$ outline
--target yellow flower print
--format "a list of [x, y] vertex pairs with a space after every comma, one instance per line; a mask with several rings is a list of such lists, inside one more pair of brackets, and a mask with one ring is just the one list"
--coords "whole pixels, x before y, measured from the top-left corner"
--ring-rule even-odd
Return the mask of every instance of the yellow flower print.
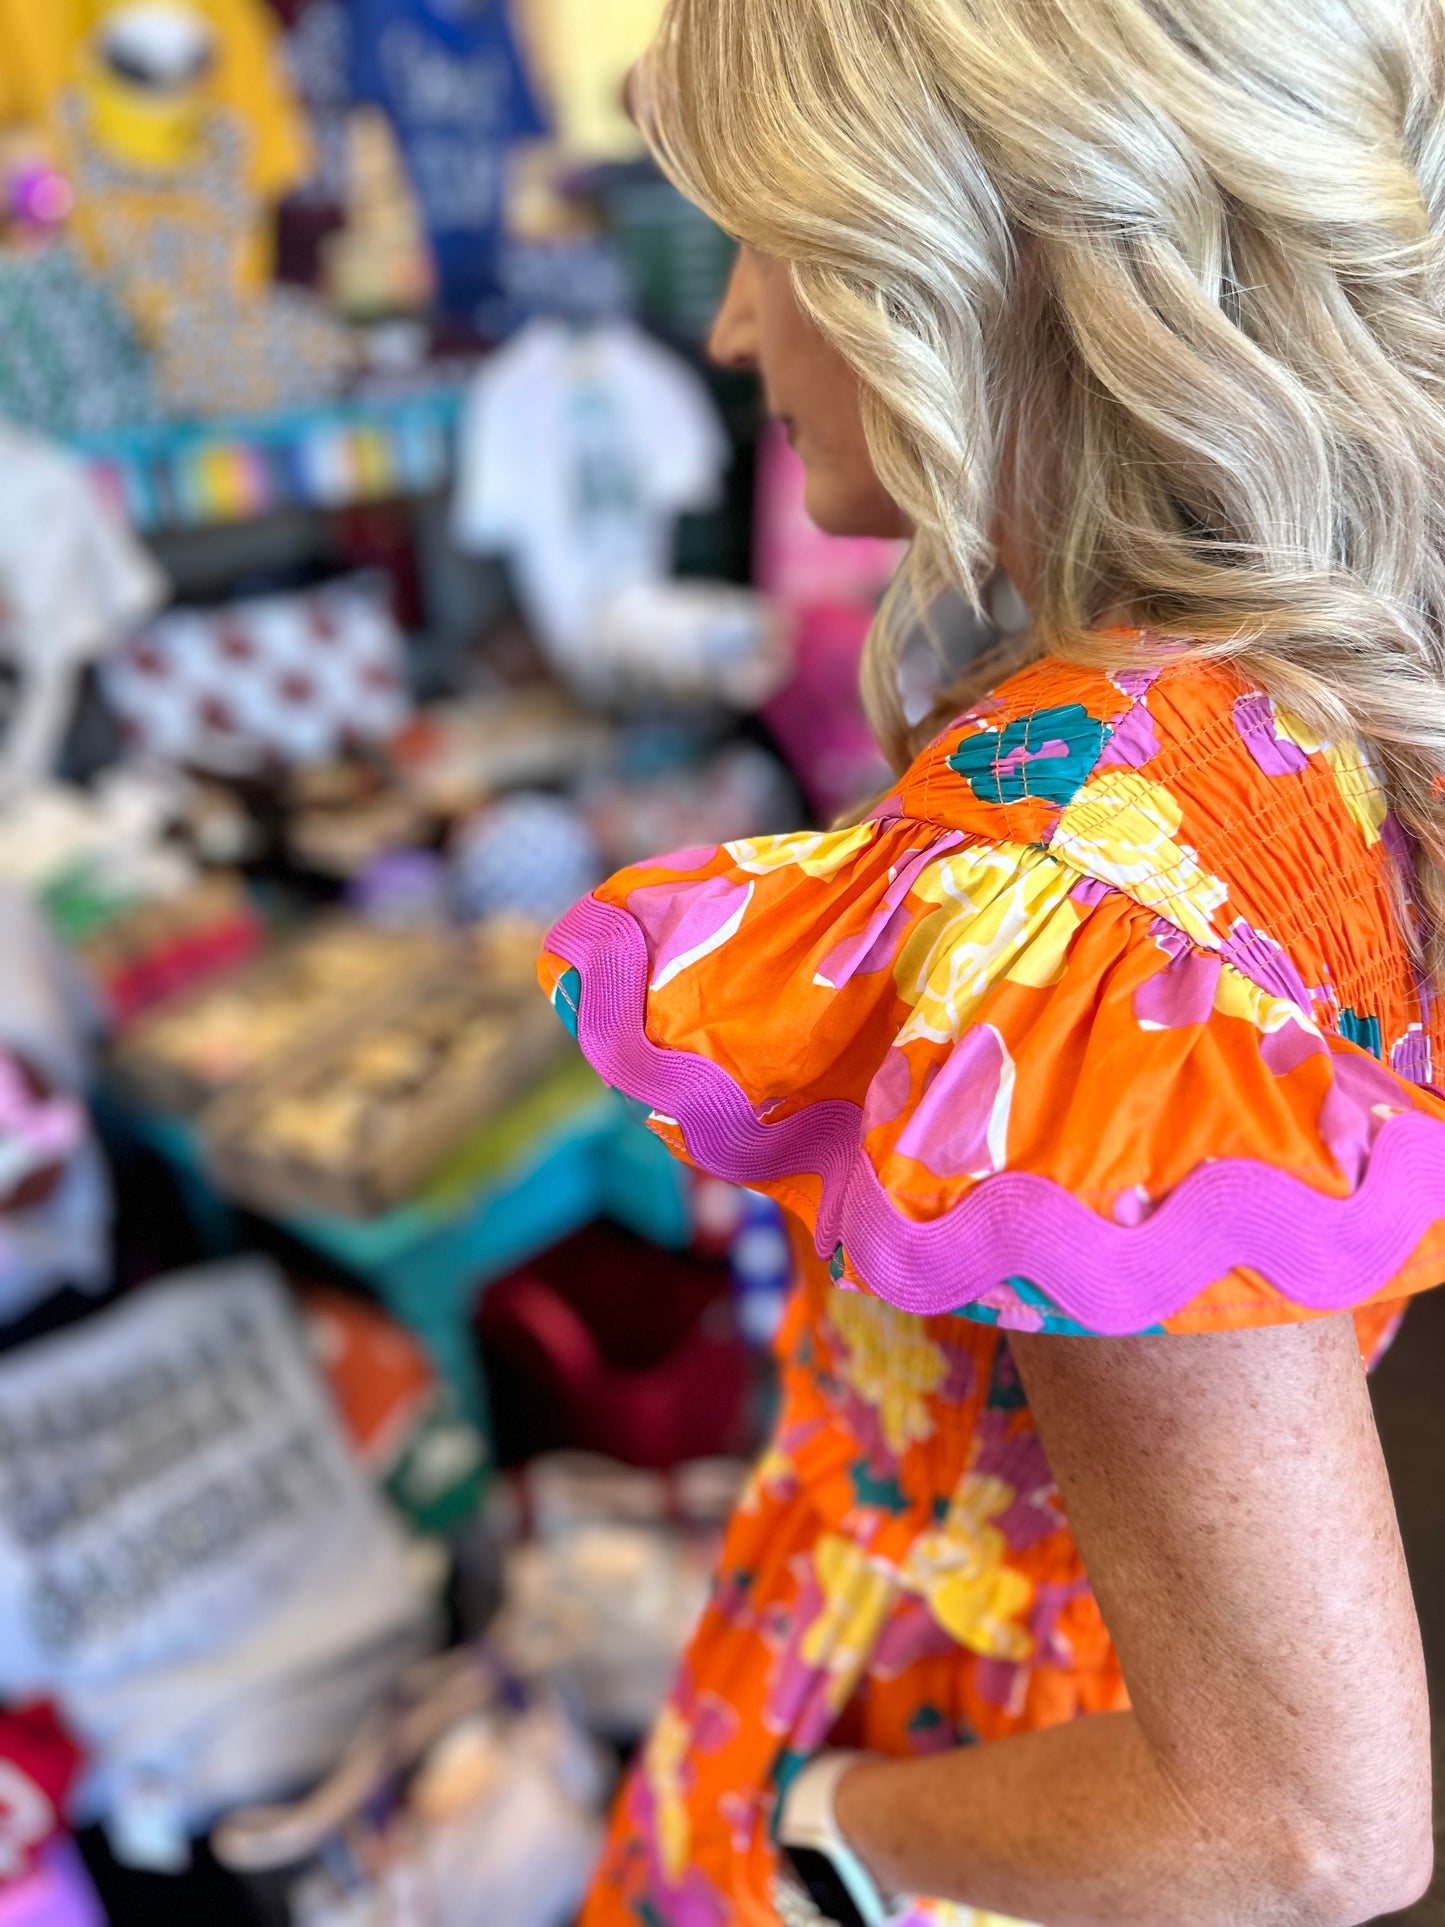
[[1202, 947], [1218, 948], [1221, 940], [1212, 917], [1227, 901], [1227, 884], [1203, 870], [1194, 849], [1176, 840], [1183, 821], [1180, 807], [1168, 790], [1133, 771], [1113, 768], [1095, 777], [1063, 812], [1049, 849], [1077, 871], [1126, 891], [1138, 902], [1156, 909]]
[[825, 1672], [830, 1679], [829, 1704], [839, 1713], [850, 1697], [857, 1680], [871, 1659], [886, 1621], [898, 1597], [897, 1578], [869, 1559], [860, 1547], [839, 1535], [823, 1534], [814, 1550], [814, 1571], [825, 1604], [805, 1632], [799, 1646], [799, 1658], [805, 1666]]
[[868, 1405], [877, 1412], [887, 1448], [897, 1456], [932, 1437], [935, 1429], [929, 1401], [945, 1382], [949, 1367], [945, 1351], [927, 1337], [924, 1322], [878, 1300], [858, 1293], [833, 1292], [826, 1316], [845, 1344], [838, 1368], [841, 1379]]
[[691, 1752], [691, 1727], [673, 1705], [666, 1704], [657, 1720], [646, 1750], [644, 1773], [655, 1803], [657, 1847], [664, 1875], [672, 1885], [681, 1882], [692, 1859], [692, 1831], [683, 1776]]
[[736, 841], [724, 847], [745, 874], [760, 876], [788, 868], [796, 868], [815, 879], [830, 880], [852, 858], [872, 844], [878, 834], [878, 824], [867, 822], [843, 831], [790, 834]]
[[1007, 1483], [993, 1476], [974, 1474], [963, 1480], [942, 1523], [916, 1540], [904, 1571], [904, 1583], [924, 1598], [938, 1623], [958, 1642], [982, 1656], [1017, 1663], [1027, 1660], [1033, 1652], [1033, 1639], [1020, 1618], [1033, 1599], [1031, 1582], [1006, 1564], [1007, 1541], [993, 1521], [1007, 1511], [1017, 1495]]
[[739, 1512], [752, 1517], [759, 1512], [765, 1499], [773, 1498], [796, 1483], [798, 1476], [796, 1464], [777, 1443], [768, 1445], [755, 1463], [748, 1477], [738, 1504]]
[[1042, 851], [1019, 845], [996, 845], [965, 851], [939, 861], [920, 879], [913, 895], [940, 908], [922, 919], [899, 954], [893, 974], [901, 996], [914, 1010], [898, 1038], [900, 1046], [919, 1039], [947, 1043], [961, 1037], [990, 988], [1008, 976], [1035, 983], [1039, 969], [1055, 970], [1079, 915], [1068, 899], [1077, 877]]
[[1215, 994], [1214, 1007], [1220, 1014], [1246, 1020], [1263, 1035], [1273, 1035], [1292, 1023], [1315, 1036], [1323, 1035], [1308, 1013], [1292, 1002], [1274, 995], [1234, 969], [1226, 967], [1222, 972]]
[[1336, 743], [1321, 737], [1301, 719], [1283, 710], [1276, 712], [1276, 730], [1308, 755], [1321, 754], [1330, 766], [1347, 809], [1361, 831], [1368, 848], [1379, 842], [1388, 811], [1384, 777], [1361, 744], [1354, 741]]

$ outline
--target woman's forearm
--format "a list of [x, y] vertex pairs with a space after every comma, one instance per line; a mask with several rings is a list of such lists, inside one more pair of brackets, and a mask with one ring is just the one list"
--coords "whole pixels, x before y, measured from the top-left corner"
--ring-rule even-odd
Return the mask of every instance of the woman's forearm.
[[1348, 1841], [1326, 1847], [1277, 1803], [1271, 1811], [1206, 1818], [1168, 1778], [1131, 1713], [1092, 1717], [1053, 1729], [914, 1762], [863, 1762], [839, 1783], [836, 1816], [846, 1837], [887, 1891], [930, 1895], [1052, 1927], [1340, 1927], [1363, 1920], [1395, 1904], [1388, 1877], [1351, 1861]]

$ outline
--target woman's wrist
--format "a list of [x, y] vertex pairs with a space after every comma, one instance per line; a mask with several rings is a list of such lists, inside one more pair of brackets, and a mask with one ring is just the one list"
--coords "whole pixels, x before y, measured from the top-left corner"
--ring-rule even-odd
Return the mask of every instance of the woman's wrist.
[[874, 1809], [873, 1793], [880, 1774], [887, 1774], [897, 1763], [884, 1758], [860, 1757], [838, 1781], [833, 1793], [833, 1813], [839, 1830], [876, 1885], [881, 1896], [890, 1905], [902, 1896], [903, 1890], [888, 1879], [873, 1857], [869, 1818]]

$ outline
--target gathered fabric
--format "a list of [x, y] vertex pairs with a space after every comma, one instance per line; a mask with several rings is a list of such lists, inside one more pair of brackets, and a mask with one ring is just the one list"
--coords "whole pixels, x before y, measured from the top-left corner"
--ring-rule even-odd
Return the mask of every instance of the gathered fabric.
[[[855, 827], [679, 852], [624, 872], [572, 911], [548, 938], [541, 979], [588, 1056], [680, 1158], [777, 1198], [795, 1223], [800, 1278], [781, 1343], [782, 1415], [729, 1535], [718, 1585], [665, 1714], [626, 1792], [584, 1927], [709, 1927], [776, 1920], [770, 1815], [789, 1774], [826, 1743], [913, 1757], [1127, 1704], [1122, 1676], [1067, 1525], [1008, 1348], [1009, 1331], [1105, 1336], [1203, 1333], [1353, 1312], [1367, 1358], [1388, 1341], [1405, 1298], [1445, 1272], [1445, 1091], [1440, 1013], [1399, 919], [1412, 914], [1410, 852], [1362, 747], [1322, 740], [1227, 667], [1187, 664], [1106, 674], [1049, 660], [1030, 667], [945, 731], [868, 820]], [[919, 1902], [918, 1919], [982, 1922], [986, 1917]]]

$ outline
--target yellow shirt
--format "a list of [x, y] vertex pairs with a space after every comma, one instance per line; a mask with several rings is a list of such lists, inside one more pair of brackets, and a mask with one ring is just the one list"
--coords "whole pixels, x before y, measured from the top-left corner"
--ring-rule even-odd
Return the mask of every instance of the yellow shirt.
[[[275, 202], [297, 187], [311, 171], [312, 158], [306, 120], [281, 62], [277, 28], [262, 0], [191, 0], [191, 4], [210, 21], [218, 36], [219, 58], [208, 85], [211, 101], [240, 115], [251, 130], [248, 186], [262, 201]], [[82, 80], [93, 33], [118, 0], [0, 0], [0, 122], [55, 128], [58, 99]], [[259, 236], [252, 268], [258, 278], [270, 270]]]

